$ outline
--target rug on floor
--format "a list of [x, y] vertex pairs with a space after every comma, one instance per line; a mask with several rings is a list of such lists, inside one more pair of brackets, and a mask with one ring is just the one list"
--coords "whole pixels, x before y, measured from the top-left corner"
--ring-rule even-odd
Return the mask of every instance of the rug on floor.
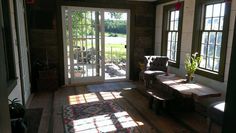
[[38, 130], [40, 123], [43, 110], [43, 108], [28, 108], [30, 109], [26, 109], [25, 118], [24, 118], [26, 122], [27, 129], [27, 133], [37, 133], [38, 131]]
[[113, 102], [114, 101], [103, 101], [101, 102], [95, 102], [83, 104], [69, 105], [63, 107], [63, 117], [64, 123], [65, 133], [78, 133], [76, 132], [85, 133], [134, 133], [138, 133], [139, 131], [137, 125], [132, 119], [127, 112], [124, 111], [118, 104]]
[[105, 92], [104, 91], [106, 92], [120, 90], [127, 88], [136, 88], [136, 84], [135, 86], [132, 82], [116, 82], [114, 83], [106, 83], [91, 85], [87, 85], [87, 88], [89, 92], [103, 92], [101, 91]]

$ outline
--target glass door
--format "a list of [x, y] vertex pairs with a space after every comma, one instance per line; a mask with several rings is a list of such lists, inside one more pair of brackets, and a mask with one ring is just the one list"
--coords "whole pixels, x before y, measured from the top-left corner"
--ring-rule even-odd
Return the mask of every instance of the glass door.
[[72, 83], [91, 82], [100, 82], [106, 80], [128, 80], [128, 74], [129, 50], [129, 11], [127, 10], [106, 9], [96, 8], [75, 7], [69, 6], [62, 6], [62, 18], [64, 49], [65, 78], [66, 84]]
[[78, 7], [63, 7], [62, 10], [63, 18], [64, 46], [65, 68], [66, 82], [68, 83], [91, 82], [89, 81], [98, 82], [104, 80], [104, 62], [103, 58], [104, 54], [104, 36], [103, 20], [103, 12], [95, 9], [84, 8]]
[[104, 13], [104, 17], [105, 37], [105, 80], [113, 80], [111, 81], [118, 80], [127, 80], [128, 78], [128, 64], [129, 60], [128, 56], [129, 44], [129, 24], [129, 12], [126, 10], [107, 9]]

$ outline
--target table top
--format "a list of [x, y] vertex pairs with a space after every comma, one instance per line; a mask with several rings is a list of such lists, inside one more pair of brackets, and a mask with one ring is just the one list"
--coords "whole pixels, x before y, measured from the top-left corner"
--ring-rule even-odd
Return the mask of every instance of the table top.
[[221, 93], [209, 87], [202, 85], [198, 83], [186, 83], [186, 79], [184, 79], [175, 75], [173, 76], [166, 76], [168, 77], [162, 76], [156, 76], [156, 77], [159, 81], [165, 85], [169, 86], [171, 88], [176, 90], [182, 94], [191, 95], [193, 95], [197, 97], [217, 97], [221, 96]]

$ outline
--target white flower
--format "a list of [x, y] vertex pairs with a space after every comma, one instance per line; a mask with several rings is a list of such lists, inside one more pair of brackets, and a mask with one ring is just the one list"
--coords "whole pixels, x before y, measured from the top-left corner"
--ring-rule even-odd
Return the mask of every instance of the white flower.
[[195, 53], [191, 55], [195, 58], [198, 53], [199, 52], [195, 52]]

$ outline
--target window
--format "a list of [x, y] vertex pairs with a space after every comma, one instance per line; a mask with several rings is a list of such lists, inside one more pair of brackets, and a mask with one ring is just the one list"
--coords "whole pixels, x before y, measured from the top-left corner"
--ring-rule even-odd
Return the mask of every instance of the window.
[[12, 32], [10, 16], [10, 10], [9, 1], [7, 0], [2, 0], [2, 8], [1, 6], [2, 11], [3, 25], [1, 25], [2, 32], [3, 36], [3, 39], [4, 55], [6, 63], [6, 74], [8, 89], [8, 90], [9, 95], [11, 91], [12, 91], [16, 84], [16, 76], [15, 63], [14, 52], [12, 36]]
[[180, 10], [176, 10], [175, 8], [175, 4], [165, 6], [164, 8], [163, 19], [163, 27], [162, 34], [163, 32], [162, 45], [162, 55], [164, 55], [168, 57], [169, 59], [169, 65], [176, 67], [179, 67], [180, 55], [180, 47], [182, 27], [183, 6], [183, 1], [182, 3], [182, 7]]
[[195, 14], [195, 20], [193, 36], [193, 41], [192, 52], [198, 52], [203, 58], [198, 69], [196, 73], [216, 80], [223, 81], [224, 77], [224, 68], [226, 53], [227, 38], [227, 34], [229, 22], [230, 4], [221, 0], [211, 1], [210, 0], [206, 1], [201, 0], [196, 3]]

